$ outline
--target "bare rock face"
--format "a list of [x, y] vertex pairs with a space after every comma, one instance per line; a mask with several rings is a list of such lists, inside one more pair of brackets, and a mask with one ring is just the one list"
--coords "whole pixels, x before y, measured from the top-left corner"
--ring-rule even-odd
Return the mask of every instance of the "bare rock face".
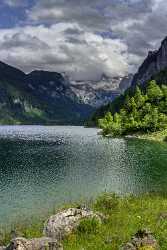
[[150, 80], [152, 76], [158, 73], [167, 67], [167, 36], [162, 42], [160, 47], [159, 50], [149, 52], [148, 55], [142, 64], [139, 68], [138, 72], [135, 74], [133, 79], [132, 84], [134, 86], [138, 84], [139, 84], [143, 85], [146, 81]]
[[143, 247], [143, 249], [154, 250], [158, 250], [159, 248], [158, 244], [156, 240], [152, 234], [147, 230], [141, 230], [137, 232], [133, 238], [132, 236], [132, 240], [126, 244], [120, 249], [123, 250], [137, 250]]
[[71, 208], [70, 208], [50, 217], [46, 222], [44, 228], [43, 232], [45, 236], [57, 239], [57, 240], [61, 240], [62, 239], [67, 235], [71, 233], [79, 224], [80, 220], [86, 218], [96, 218], [100, 223], [102, 219], [103, 219], [100, 214], [96, 214], [91, 211], [85, 209]]
[[57, 241], [57, 240], [45, 237], [41, 237], [43, 238], [35, 238], [30, 240], [23, 238], [16, 238], [12, 240], [11, 240], [10, 244], [6, 247], [6, 250], [63, 250], [62, 244]]

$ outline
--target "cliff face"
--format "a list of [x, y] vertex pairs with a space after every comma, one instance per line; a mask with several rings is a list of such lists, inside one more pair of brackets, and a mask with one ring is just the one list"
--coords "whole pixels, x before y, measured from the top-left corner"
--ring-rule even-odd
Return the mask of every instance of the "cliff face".
[[119, 90], [120, 88], [121, 93], [125, 93], [123, 92], [130, 87], [132, 82], [133, 76], [134, 75], [130, 74], [128, 75], [124, 77], [123, 77], [119, 85]]
[[138, 72], [134, 75], [134, 77], [132, 81], [132, 86], [135, 86], [136, 84], [140, 84], [142, 85], [147, 81], [151, 79], [153, 75], [155, 75], [167, 67], [167, 36], [162, 42], [160, 47], [159, 50], [151, 52], [149, 52], [147, 57], [139, 68]]

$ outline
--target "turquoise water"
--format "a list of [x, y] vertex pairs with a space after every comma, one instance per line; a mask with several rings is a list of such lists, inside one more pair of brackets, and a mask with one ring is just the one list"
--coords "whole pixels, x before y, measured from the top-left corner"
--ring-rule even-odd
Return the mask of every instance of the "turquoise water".
[[0, 223], [12, 223], [21, 218], [28, 219], [34, 216], [40, 216], [53, 207], [72, 201], [83, 199], [91, 198], [105, 191], [114, 192], [123, 194], [132, 193], [137, 193], [151, 191], [167, 191], [167, 144], [140, 140], [110, 139], [103, 138], [97, 134], [98, 130], [89, 128], [64, 126], [0, 126]]

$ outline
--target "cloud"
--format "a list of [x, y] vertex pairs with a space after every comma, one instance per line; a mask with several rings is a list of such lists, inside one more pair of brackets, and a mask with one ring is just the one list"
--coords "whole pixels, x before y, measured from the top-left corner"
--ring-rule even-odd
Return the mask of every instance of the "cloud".
[[3, 3], [9, 6], [10, 7], [20, 7], [23, 6], [21, 7], [26, 6], [27, 2], [27, 0], [3, 0]]
[[78, 1], [74, 0], [66, 1], [68, 0], [52, 0], [48, 1], [44, 0], [39, 0], [41, 1], [37, 1], [36, 5], [32, 7], [32, 9], [28, 11], [27, 12], [29, 19], [29, 20], [33, 21], [37, 23], [41, 22], [41, 21], [46, 24], [51, 24], [59, 22], [70, 22], [77, 23], [85, 29], [94, 29], [103, 30], [107, 28], [108, 22], [107, 20], [108, 18], [104, 16], [102, 12], [98, 9], [99, 3], [102, 1], [97, 0], [93, 0], [91, 4], [90, 1], [86, 0], [83, 1], [79, 0]]
[[[21, 68], [25, 71], [30, 71], [36, 68], [56, 71], [61, 72], [67, 71], [73, 78], [82, 79], [96, 79], [103, 73], [113, 76], [118, 75], [124, 75], [130, 72], [135, 72], [142, 61], [146, 56], [149, 50], [157, 49], [161, 40], [167, 35], [167, 29], [165, 25], [167, 21], [167, 5], [166, 0], [92, 0], [36, 0], [31, 8], [25, 9], [27, 17], [21, 27], [0, 30], [0, 49], [1, 59], [5, 61]], [[15, 0], [3, 0], [11, 6], [17, 6], [26, 1]]]
[[1, 42], [0, 47], [1, 50], [10, 50], [19, 48], [19, 49], [21, 48], [33, 50], [40, 49], [48, 49], [49, 47], [48, 45], [40, 40], [35, 36], [29, 35], [30, 34], [25, 34], [24, 31], [22, 33], [18, 32], [15, 33], [11, 35], [10, 34], [5, 35], [3, 39], [5, 40]]
[[[109, 37], [112, 42], [116, 39], [122, 42], [127, 48], [127, 59], [125, 63], [129, 65], [128, 70], [134, 72], [147, 54], [149, 50], [156, 49], [160, 42], [166, 35], [167, 31], [164, 24], [167, 22], [167, 5], [165, 0], [107, 0], [103, 1], [97, 0], [92, 1], [84, 0], [40, 0], [36, 4], [32, 9], [28, 11], [28, 18], [35, 23], [42, 22], [47, 24], [54, 23], [68, 22], [75, 23], [85, 31], [94, 34], [98, 34], [105, 38]], [[72, 36], [67, 40], [74, 44], [84, 42], [78, 39], [79, 33], [74, 36]], [[78, 32], [73, 30], [73, 33]], [[119, 70], [122, 74], [122, 69]], [[119, 59], [120, 54], [118, 54]]]
[[[35, 68], [61, 72], [67, 72], [76, 79], [98, 79], [103, 72], [110, 75], [117, 75], [124, 74], [127, 70], [127, 65], [126, 61], [127, 53], [127, 46], [118, 39], [110, 40], [112, 39], [104, 39], [100, 36], [83, 30], [75, 24], [58, 23], [60, 24], [53, 25], [49, 27], [41, 26], [34, 27], [30, 26], [12, 29], [0, 30], [0, 43], [1, 59], [18, 67], [28, 72]], [[77, 32], [77, 40], [75, 41], [70, 39], [75, 38]]]
[[41, 0], [36, 2], [36, 4], [27, 12], [29, 19], [35, 22], [51, 23], [56, 22], [72, 22], [77, 23], [85, 29], [94, 30], [106, 30], [110, 28], [114, 24], [120, 23], [126, 21], [130, 19], [133, 20], [140, 19], [151, 10], [153, 0], [104, 0], [106, 1], [96, 0], [91, 1], [85, 0]]

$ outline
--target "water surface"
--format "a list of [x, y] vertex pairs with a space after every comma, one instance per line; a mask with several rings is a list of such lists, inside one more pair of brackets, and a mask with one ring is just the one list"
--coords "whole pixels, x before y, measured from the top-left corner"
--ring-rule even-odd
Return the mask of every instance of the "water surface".
[[167, 144], [152, 142], [141, 140], [107, 139], [97, 135], [97, 129], [79, 127], [57, 126], [0, 126], [0, 223], [12, 223], [20, 218], [28, 219], [32, 216], [40, 216], [53, 207], [72, 201], [83, 199], [88, 199], [95, 196], [104, 191], [114, 192], [123, 194], [167, 190]]

